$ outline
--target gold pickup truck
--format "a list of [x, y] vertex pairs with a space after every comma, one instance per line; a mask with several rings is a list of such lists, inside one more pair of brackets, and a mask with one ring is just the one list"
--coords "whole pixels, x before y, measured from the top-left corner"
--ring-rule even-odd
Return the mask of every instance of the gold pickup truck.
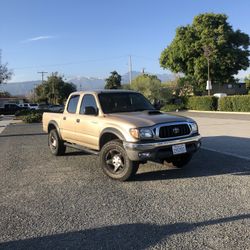
[[136, 173], [140, 164], [149, 161], [154, 161], [162, 163], [165, 161], [170, 162], [177, 167], [183, 167], [191, 160], [192, 156], [199, 148], [201, 144], [197, 125], [195, 121], [189, 118], [169, 115], [156, 110], [152, 105], [142, 94], [133, 91], [117, 90], [100, 90], [102, 91], [75, 92], [70, 95], [67, 101], [63, 114], [55, 113], [43, 113], [43, 129], [48, 135], [48, 144], [53, 155], [61, 155], [65, 153], [66, 147], [71, 147], [99, 155], [100, 164], [105, 174], [114, 179], [124, 181], [128, 179]]

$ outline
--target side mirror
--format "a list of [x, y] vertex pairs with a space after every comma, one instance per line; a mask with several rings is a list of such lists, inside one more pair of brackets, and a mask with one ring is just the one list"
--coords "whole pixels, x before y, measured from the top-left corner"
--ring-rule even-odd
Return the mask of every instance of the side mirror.
[[98, 115], [98, 109], [92, 106], [87, 106], [86, 105], [84, 114], [87, 115]]

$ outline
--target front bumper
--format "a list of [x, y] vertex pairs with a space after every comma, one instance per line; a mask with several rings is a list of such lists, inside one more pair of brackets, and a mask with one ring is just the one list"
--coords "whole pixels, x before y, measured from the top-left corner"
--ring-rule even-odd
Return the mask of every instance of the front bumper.
[[123, 145], [127, 153], [130, 160], [135, 161], [159, 160], [164, 160], [173, 157], [172, 146], [175, 145], [181, 144], [185, 144], [187, 152], [185, 153], [191, 154], [195, 152], [200, 148], [201, 142], [201, 137], [200, 135], [196, 135], [191, 137], [190, 137], [171, 140], [165, 141], [161, 141], [146, 143], [141, 143], [123, 142]]

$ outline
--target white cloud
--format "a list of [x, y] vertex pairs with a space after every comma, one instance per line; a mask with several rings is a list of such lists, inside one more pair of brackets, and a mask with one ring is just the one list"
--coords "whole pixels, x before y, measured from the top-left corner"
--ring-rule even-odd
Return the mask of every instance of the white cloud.
[[47, 36], [39, 36], [27, 39], [21, 42], [26, 43], [33, 42], [42, 40], [46, 40], [55, 38], [55, 36], [45, 35]]

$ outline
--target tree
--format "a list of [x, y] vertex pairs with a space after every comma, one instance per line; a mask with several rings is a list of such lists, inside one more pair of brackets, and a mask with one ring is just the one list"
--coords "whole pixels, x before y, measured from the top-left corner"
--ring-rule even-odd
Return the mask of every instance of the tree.
[[[174, 80], [171, 80], [164, 83], [162, 85], [169, 89], [169, 90], [174, 98], [180, 98], [189, 96], [194, 94], [194, 89], [193, 87], [194, 83], [192, 78], [186, 77], [181, 77], [177, 76]], [[196, 92], [195, 94], [197, 94]]]
[[7, 64], [7, 63], [5, 64], [0, 64], [0, 84], [2, 84], [10, 80], [13, 74], [13, 72], [8, 69]]
[[76, 91], [76, 87], [74, 84], [65, 82], [64, 83], [63, 76], [61, 76], [56, 72], [57, 73], [53, 73], [48, 77], [47, 81], [45, 81], [41, 84], [36, 87], [35, 91], [38, 98], [38, 101], [43, 101], [47, 103], [58, 104], [63, 104], [66, 100], [70, 93]]
[[111, 72], [111, 74], [109, 78], [105, 79], [106, 84], [105, 85], [105, 89], [120, 89], [122, 88], [121, 83], [121, 75], [119, 75], [116, 71], [112, 71], [114, 72]]
[[122, 87], [122, 89], [127, 90], [131, 90], [131, 85], [129, 83], [126, 83], [121, 85]]
[[11, 94], [8, 92], [0, 92], [0, 97], [4, 97], [7, 98], [11, 97]]
[[132, 89], [137, 91], [141, 93], [146, 97], [152, 102], [160, 101], [161, 103], [165, 103], [170, 97], [171, 95], [169, 90], [162, 85], [160, 80], [158, 79], [156, 75], [143, 74], [138, 76], [132, 81], [131, 86]]
[[246, 70], [249, 66], [249, 52], [248, 48], [250, 44], [249, 36], [239, 30], [234, 31], [227, 21], [227, 16], [223, 14], [205, 13], [195, 17], [191, 25], [184, 26], [177, 28], [175, 37], [171, 44], [161, 53], [160, 62], [161, 67], [171, 70], [176, 73], [180, 72], [184, 73], [187, 77], [191, 78], [195, 81], [196, 89], [204, 90], [206, 81], [208, 78], [208, 62], [210, 67], [209, 73], [213, 83], [231, 83], [235, 81], [234, 77], [238, 72], [240, 70]]

